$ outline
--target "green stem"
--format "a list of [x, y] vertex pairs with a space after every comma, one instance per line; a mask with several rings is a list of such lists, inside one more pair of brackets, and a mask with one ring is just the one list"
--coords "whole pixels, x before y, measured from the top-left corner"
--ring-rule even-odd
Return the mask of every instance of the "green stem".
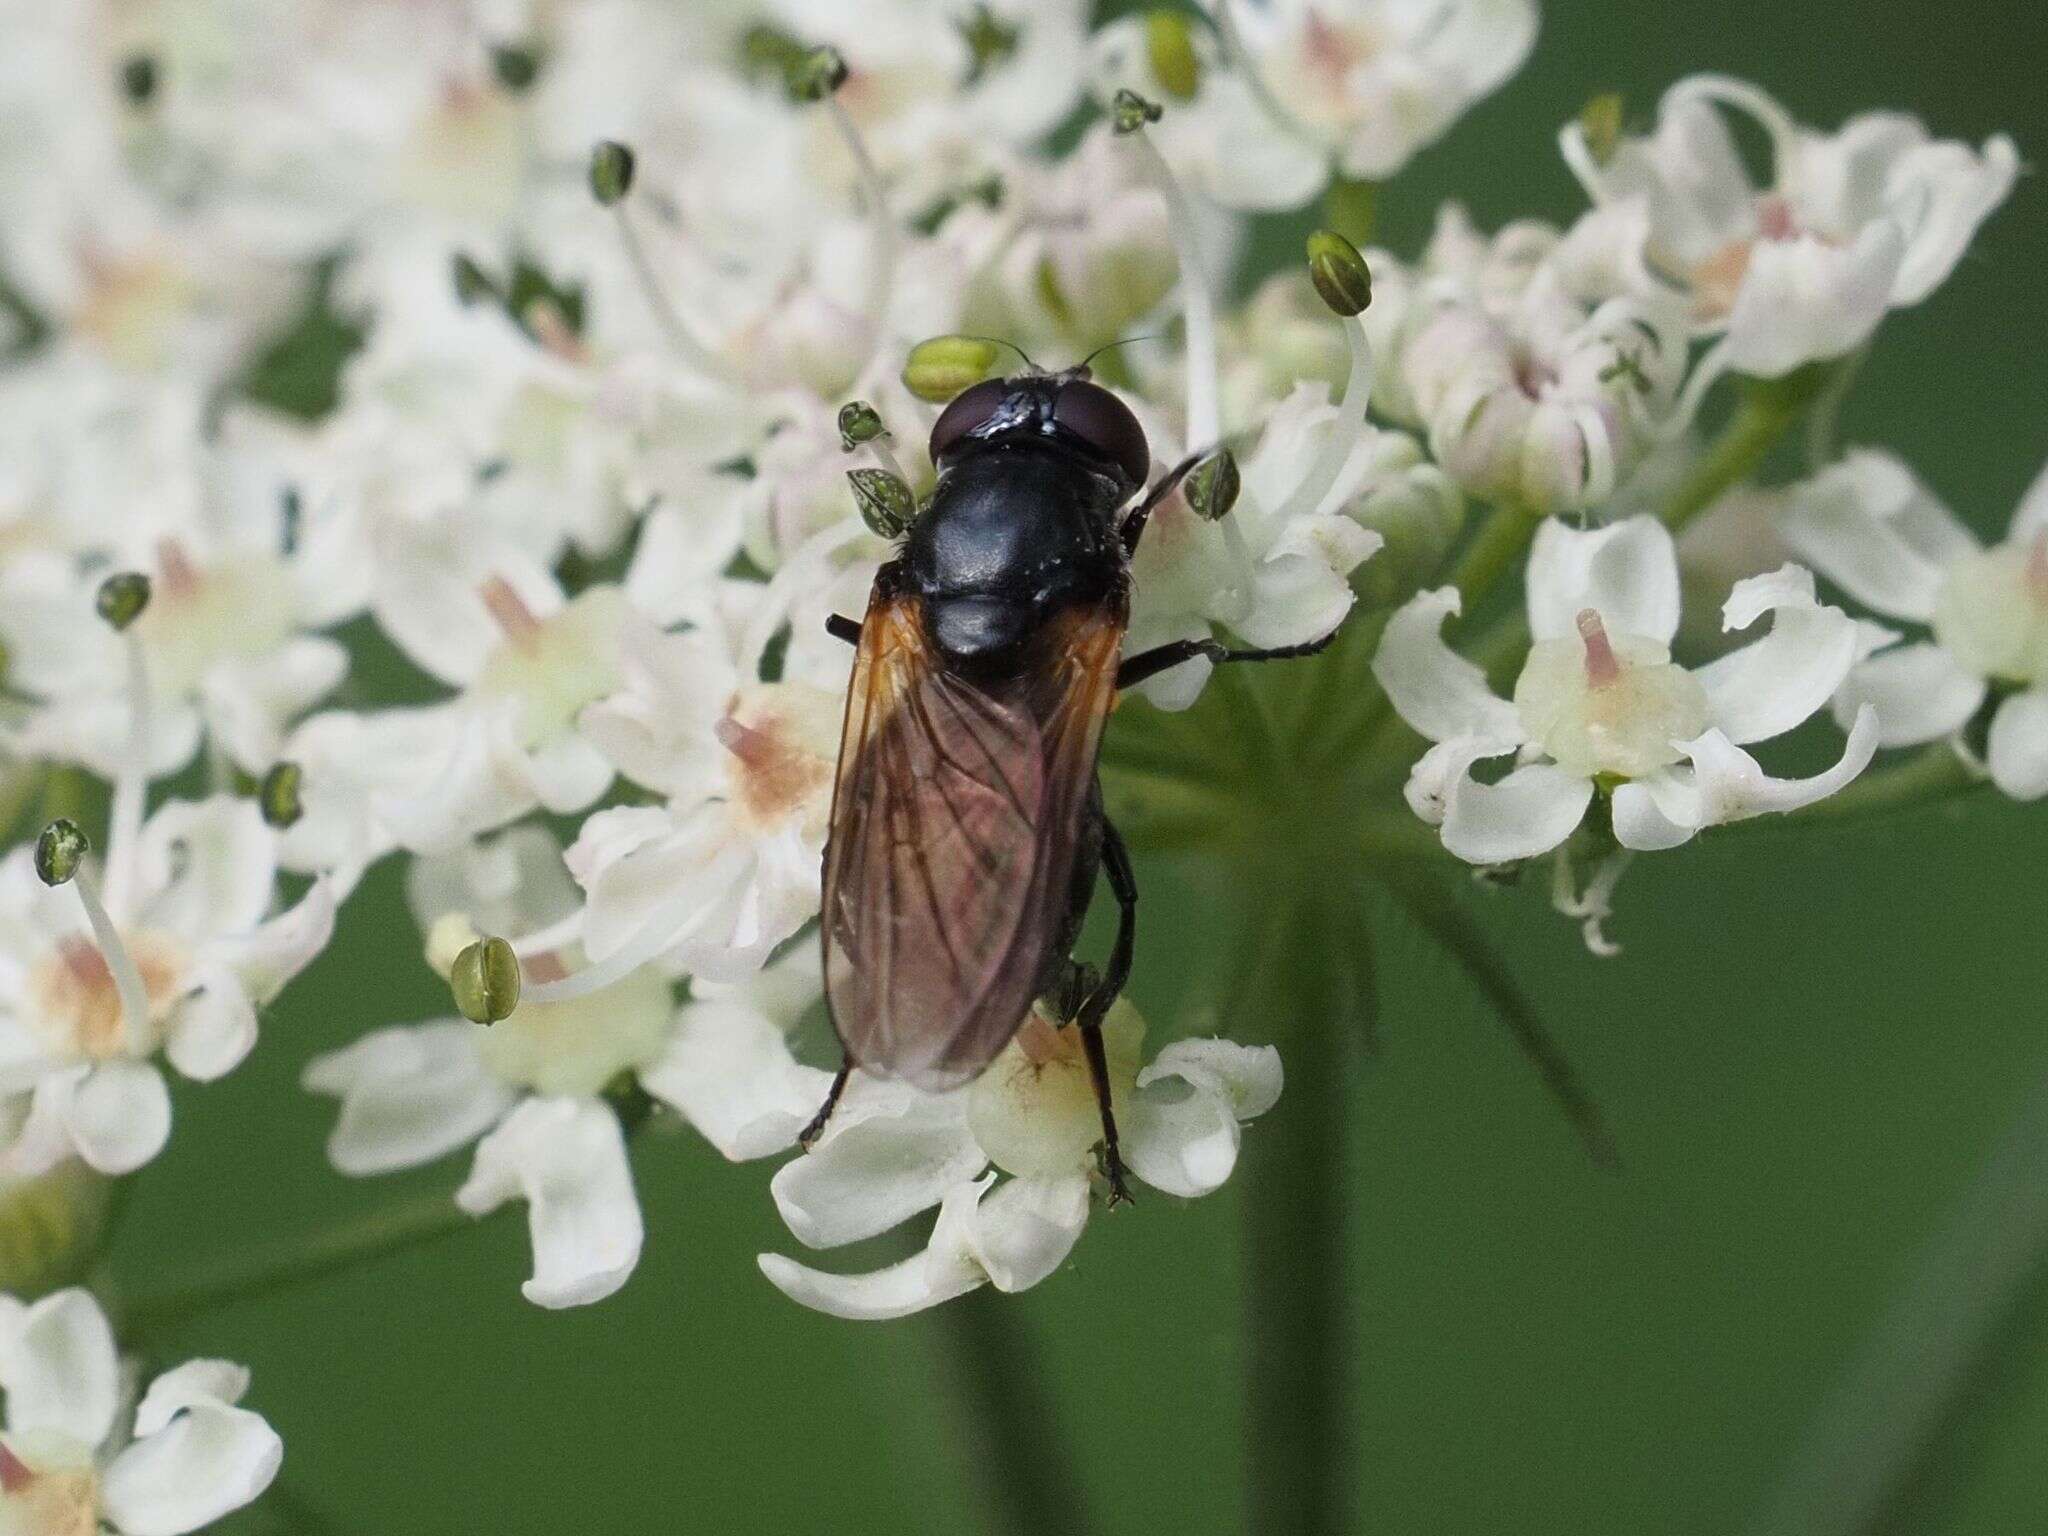
[[1247, 1139], [1242, 1178], [1249, 1530], [1293, 1536], [1321, 1536], [1346, 1530], [1359, 1474], [1353, 1438], [1351, 1316], [1343, 1240], [1352, 1204], [1345, 1179], [1351, 1062], [1372, 1033], [1376, 998], [1364, 898], [1351, 881], [1305, 883], [1301, 866], [1278, 866], [1258, 885], [1265, 895], [1297, 885], [1307, 893], [1297, 900], [1277, 902], [1247, 928], [1261, 936], [1256, 961], [1243, 975], [1243, 993], [1227, 1015], [1233, 1026], [1280, 1044], [1287, 1075], [1284, 1097]]
[[1449, 582], [1459, 590], [1467, 616], [1471, 614], [1498, 582], [1527, 551], [1543, 519], [1512, 505], [1496, 506], [1459, 557], [1451, 573]]
[[1056, 1430], [1056, 1415], [1044, 1385], [1046, 1378], [1013, 1299], [985, 1288], [937, 1309], [933, 1319], [944, 1340], [943, 1359], [988, 1507], [995, 1513], [988, 1528], [1015, 1536], [1041, 1536], [1047, 1532], [1071, 1532], [1078, 1536], [1099, 1529], [1087, 1510], [1081, 1481]]
[[2012, 1130], [1975, 1177], [1932, 1240], [1807, 1435], [1774, 1499], [1748, 1528], [1749, 1536], [1872, 1536], [1895, 1529], [1901, 1509], [1931, 1487], [1961, 1419], [2006, 1363], [2012, 1337], [2048, 1275], [2048, 1078], [2035, 1085]]
[[214, 1272], [140, 1296], [121, 1309], [122, 1337], [136, 1348], [154, 1342], [200, 1316], [395, 1255], [477, 1225], [480, 1219], [463, 1212], [445, 1191], [385, 1207], [354, 1220], [218, 1267]]
[[1659, 516], [1674, 532], [1683, 528], [1727, 491], [1756, 473], [1779, 441], [1823, 393], [1836, 370], [1833, 365], [1816, 363], [1777, 380], [1749, 382], [1735, 413], [1700, 460], [1693, 466]]

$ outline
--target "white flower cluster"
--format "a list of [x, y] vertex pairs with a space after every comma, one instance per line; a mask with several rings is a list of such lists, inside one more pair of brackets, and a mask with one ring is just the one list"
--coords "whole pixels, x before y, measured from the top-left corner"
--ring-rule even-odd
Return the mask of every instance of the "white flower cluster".
[[[416, 1166], [476, 1143], [462, 1209], [528, 1204], [538, 1304], [590, 1303], [625, 1283], [644, 1241], [628, 1146], [643, 1122], [680, 1118], [733, 1160], [786, 1154], [826, 1093], [813, 925], [851, 655], [823, 621], [859, 611], [890, 542], [862, 519], [844, 472], [875, 468], [928, 492], [933, 405], [898, 377], [916, 341], [987, 334], [1063, 365], [1149, 329], [1099, 366], [1140, 414], [1157, 465], [1229, 441], [1243, 462], [1234, 509], [1165, 500], [1137, 552], [1129, 650], [1183, 639], [1303, 647], [1369, 606], [1386, 621], [1371, 673], [1427, 741], [1406, 797], [1456, 858], [1491, 867], [1555, 854], [1564, 902], [1597, 927], [1622, 856], [1836, 792], [1886, 747], [1955, 739], [2013, 796], [2048, 793], [2048, 488], [2036, 488], [2000, 547], [1981, 550], [1894, 459], [1862, 452], [1781, 493], [1777, 535], [1800, 558], [1737, 584], [1723, 621], [1757, 639], [1697, 666], [1675, 661], [1680, 567], [1657, 496], [1700, 464], [1692, 429], [1717, 378], [1781, 379], [1865, 348], [1887, 311], [1929, 298], [2015, 180], [2013, 145], [1942, 142], [1896, 113], [1811, 131], [1750, 85], [1704, 76], [1673, 86], [1645, 138], [1592, 111], [1562, 141], [1593, 206], [1569, 229], [1527, 220], [1484, 234], [1453, 204], [1414, 260], [1369, 251], [1370, 305], [1333, 319], [1295, 272], [1219, 315], [1250, 212], [1303, 206], [1338, 179], [1384, 181], [1516, 70], [1536, 38], [1534, 0], [1212, 0], [1202, 18], [1155, 13], [1089, 32], [1083, 0], [705, 5], [329, 0], [274, 6], [0, 3], [0, 299], [0, 802], [17, 828], [0, 867], [0, 1171], [131, 1173], [164, 1147], [172, 1116], [158, 1057], [200, 1082], [230, 1071], [256, 1043], [258, 1011], [321, 952], [366, 871], [400, 855], [427, 962], [446, 976], [486, 937], [510, 941], [523, 999], [495, 1024], [378, 1019], [303, 1075], [338, 1107], [329, 1154], [349, 1176]], [[938, 1097], [858, 1074], [821, 1140], [774, 1176], [774, 1199], [798, 1242], [844, 1245], [937, 1209], [928, 1246], [893, 1268], [848, 1278], [765, 1255], [763, 1271], [799, 1302], [850, 1317], [896, 1316], [986, 1283], [1019, 1290], [1060, 1265], [1089, 1214], [1100, 1127], [1077, 1031], [1036, 1013], [981, 1080]], [[122, 1531], [186, 1529], [260, 1490], [277, 1456], [230, 1366], [186, 1366], [123, 1415], [106, 1324], [75, 1295], [0, 1317], [0, 1498], [62, 1498]], [[1273, 1050], [1180, 1039], [1140, 1065], [1141, 1021], [1123, 1004], [1108, 1021], [1110, 1080], [1131, 1171], [1174, 1196], [1214, 1190], [1281, 1084]], [[1436, 584], [1473, 499], [1528, 533], [1526, 658], [1506, 698], [1443, 635], [1474, 583]], [[1849, 736], [1832, 769], [1773, 779], [1747, 750], [1831, 708]], [[40, 1383], [51, 1329], [106, 1379], [50, 1408]], [[1727, 111], [1762, 125], [1775, 159], [1761, 190], [1734, 149]], [[332, 389], [295, 392], [276, 362], [340, 348]], [[1814, 571], [1875, 612], [1931, 631], [1910, 643], [1823, 600]], [[1146, 683], [1157, 708], [1194, 704], [1205, 662]], [[878, 413], [881, 435], [841, 436], [852, 400]], [[1568, 872], [1574, 851], [1605, 861], [1583, 895]], [[1089, 124], [1061, 158], [1048, 135], [1078, 113]]]

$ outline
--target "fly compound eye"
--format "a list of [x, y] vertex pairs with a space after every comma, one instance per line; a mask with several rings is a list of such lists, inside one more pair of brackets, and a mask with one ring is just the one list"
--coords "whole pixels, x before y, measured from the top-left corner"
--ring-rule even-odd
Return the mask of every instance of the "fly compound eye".
[[1144, 485], [1150, 467], [1149, 449], [1142, 427], [1131, 410], [1113, 393], [1093, 383], [1075, 380], [1061, 386], [1053, 410], [1055, 424], [1101, 456], [1119, 466], [1134, 487]]
[[1002, 379], [988, 379], [969, 387], [947, 405], [934, 424], [929, 441], [930, 456], [935, 466], [944, 455], [966, 436], [985, 424], [994, 416], [1009, 394], [1009, 385]]

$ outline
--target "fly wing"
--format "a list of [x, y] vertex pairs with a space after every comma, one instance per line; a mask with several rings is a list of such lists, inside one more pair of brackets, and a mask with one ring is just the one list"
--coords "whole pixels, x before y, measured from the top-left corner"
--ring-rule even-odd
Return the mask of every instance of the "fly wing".
[[1040, 663], [1016, 679], [982, 688], [935, 665], [914, 600], [878, 598], [868, 610], [850, 688], [825, 862], [823, 940], [827, 993], [836, 1029], [853, 1062], [935, 1092], [972, 1078], [1009, 1042], [1038, 993], [1052, 948], [1060, 939], [1103, 725], [1110, 708], [1123, 626], [1120, 610], [1077, 607], [1046, 627]]

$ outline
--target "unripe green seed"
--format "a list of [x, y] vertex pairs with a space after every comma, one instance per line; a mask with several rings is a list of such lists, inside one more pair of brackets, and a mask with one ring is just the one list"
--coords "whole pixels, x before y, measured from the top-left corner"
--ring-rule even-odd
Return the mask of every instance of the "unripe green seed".
[[835, 94], [848, 78], [849, 70], [844, 59], [837, 50], [827, 46], [819, 46], [807, 51], [791, 65], [788, 77], [789, 90], [792, 97], [800, 102], [818, 102]]
[[1110, 114], [1113, 131], [1121, 135], [1131, 134], [1149, 124], [1158, 122], [1163, 115], [1163, 107], [1128, 89], [1119, 89], [1112, 100]]
[[903, 384], [918, 398], [929, 403], [944, 404], [993, 373], [1000, 350], [996, 343], [977, 337], [950, 335], [926, 339], [912, 348], [901, 376]]
[[518, 93], [527, 90], [534, 82], [540, 69], [540, 59], [534, 48], [514, 45], [501, 45], [491, 49], [491, 62], [496, 79], [507, 91]]
[[58, 818], [44, 828], [35, 845], [34, 866], [38, 876], [47, 886], [56, 887], [68, 883], [75, 875], [80, 864], [90, 849], [89, 841], [76, 823], [66, 818]]
[[863, 521], [878, 536], [894, 539], [907, 532], [916, 515], [915, 497], [908, 485], [893, 473], [877, 468], [863, 468], [848, 471], [848, 478], [853, 488]]
[[119, 572], [106, 578], [98, 588], [95, 605], [99, 617], [116, 631], [124, 631], [140, 617], [147, 607], [151, 596], [151, 581], [143, 572]]
[[1148, 60], [1153, 74], [1166, 92], [1177, 100], [1188, 101], [1194, 97], [1199, 86], [1200, 62], [1194, 47], [1192, 20], [1184, 13], [1163, 8], [1147, 12], [1145, 19], [1145, 38]]
[[1206, 521], [1217, 522], [1232, 510], [1241, 493], [1241, 474], [1234, 456], [1228, 449], [1221, 449], [1191, 470], [1183, 483], [1183, 495], [1190, 509]]
[[856, 400], [845, 404], [838, 413], [837, 423], [843, 450], [851, 453], [859, 446], [884, 435], [884, 427], [878, 412], [868, 402]]
[[156, 96], [160, 82], [160, 71], [156, 59], [147, 53], [136, 53], [125, 59], [120, 68], [120, 80], [123, 96], [130, 104], [138, 107], [148, 105]]
[[605, 140], [599, 142], [592, 151], [589, 169], [589, 183], [593, 197], [602, 206], [615, 206], [627, 196], [633, 183], [636, 162], [634, 153], [629, 147], [616, 141]]
[[1306, 247], [1310, 275], [1319, 295], [1331, 310], [1343, 317], [1357, 316], [1367, 308], [1371, 300], [1371, 280], [1369, 268], [1356, 247], [1343, 236], [1323, 228], [1310, 235]]
[[521, 973], [518, 959], [509, 942], [499, 937], [489, 937], [467, 945], [457, 956], [450, 973], [450, 986], [459, 1011], [473, 1022], [489, 1025], [510, 1016], [519, 1003], [521, 988]]
[[298, 764], [290, 761], [278, 761], [266, 772], [260, 784], [257, 798], [261, 813], [266, 823], [279, 830], [288, 829], [304, 815], [301, 800], [302, 769]]

